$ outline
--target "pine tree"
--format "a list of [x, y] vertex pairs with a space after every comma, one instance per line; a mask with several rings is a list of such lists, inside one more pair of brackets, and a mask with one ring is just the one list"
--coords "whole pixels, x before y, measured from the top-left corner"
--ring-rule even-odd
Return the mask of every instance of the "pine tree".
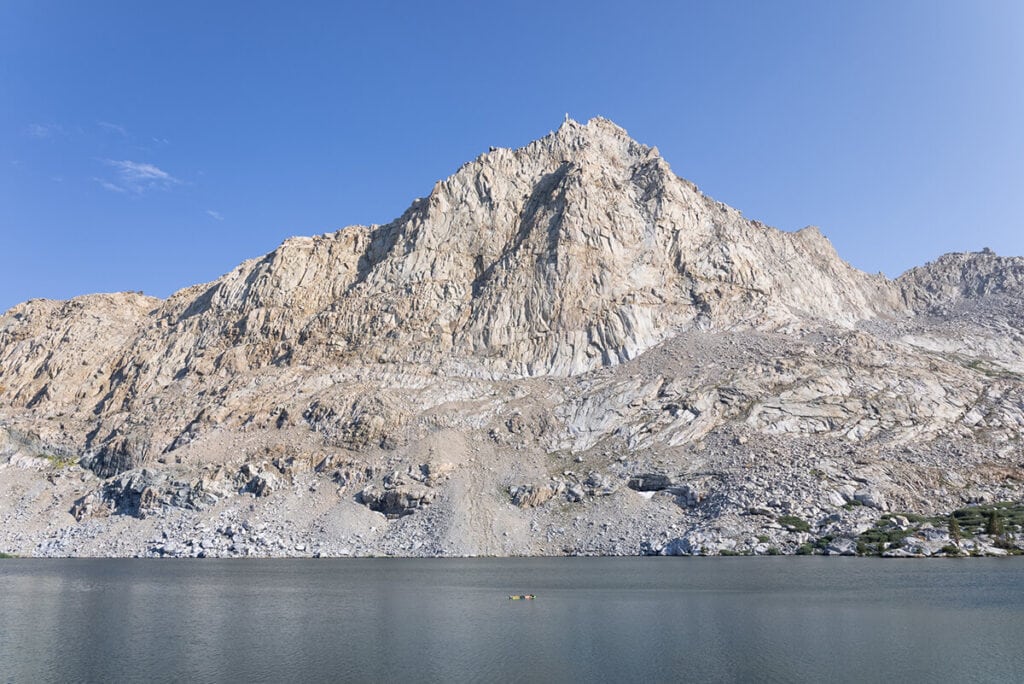
[[962, 539], [962, 532], [958, 521], [955, 516], [956, 515], [950, 514], [948, 522], [948, 530], [950, 538], [958, 547]]
[[987, 534], [993, 537], [998, 537], [1004, 534], [1004, 528], [1002, 518], [998, 514], [996, 510], [992, 510], [990, 513], [986, 530]]

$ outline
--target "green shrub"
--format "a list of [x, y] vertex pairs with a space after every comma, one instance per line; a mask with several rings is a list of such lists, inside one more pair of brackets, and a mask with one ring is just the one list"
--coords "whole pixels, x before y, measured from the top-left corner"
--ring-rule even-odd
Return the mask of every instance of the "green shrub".
[[50, 462], [54, 467], [59, 469], [78, 464], [78, 458], [74, 456], [47, 454], [45, 453], [40, 455], [50, 461]]
[[770, 541], [770, 537], [767, 535], [762, 535], [764, 534], [760, 535], [757, 535], [757, 541], [760, 543], [766, 543]]
[[890, 527], [883, 520], [878, 522], [875, 527], [864, 532], [859, 536], [858, 540], [863, 543], [874, 547], [878, 553], [881, 553], [886, 544], [898, 542], [910, 534], [910, 530], [902, 530]]
[[932, 523], [941, 522], [941, 517], [939, 518], [912, 513], [903, 513], [902, 516], [906, 518], [909, 522], [921, 524], [928, 522]]
[[796, 531], [805, 532], [809, 531], [810, 527], [809, 523], [798, 516], [787, 515], [777, 518], [777, 522], [782, 525]]
[[834, 536], [832, 535], [825, 535], [818, 538], [814, 543], [815, 548], [823, 551], [825, 549], [833, 542]]

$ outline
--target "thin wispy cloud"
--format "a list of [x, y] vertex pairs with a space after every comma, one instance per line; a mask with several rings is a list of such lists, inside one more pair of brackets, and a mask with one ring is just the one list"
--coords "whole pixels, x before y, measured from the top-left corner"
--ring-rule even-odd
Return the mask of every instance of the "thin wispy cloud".
[[[125, 160], [115, 160], [107, 159], [103, 162], [113, 168], [116, 178], [116, 182], [107, 181], [104, 186], [109, 185], [140, 194], [152, 189], [167, 189], [182, 182], [167, 172], [152, 164]], [[110, 187], [106, 189], [114, 189]]]
[[127, 189], [119, 186], [104, 179], [97, 177], [93, 177], [93, 180], [99, 184], [103, 188], [112, 192], [123, 193], [127, 192]]
[[44, 139], [63, 134], [64, 130], [60, 125], [54, 124], [49, 124], [31, 123], [25, 128], [25, 133], [31, 137], [39, 139]]
[[218, 221], [223, 221], [224, 219], [223, 215], [219, 212], [214, 210], [206, 210], [206, 214]]
[[101, 128], [107, 131], [118, 134], [123, 137], [129, 137], [129, 134], [126, 128], [118, 124], [105, 121], [100, 121], [96, 124]]

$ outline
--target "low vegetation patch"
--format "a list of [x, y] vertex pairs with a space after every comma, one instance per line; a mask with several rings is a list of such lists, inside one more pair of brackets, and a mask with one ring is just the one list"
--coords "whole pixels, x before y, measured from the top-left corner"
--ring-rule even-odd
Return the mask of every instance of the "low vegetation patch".
[[42, 454], [42, 456], [48, 460], [57, 468], [62, 468], [74, 465], [79, 461], [76, 456], [64, 456], [48, 454]]
[[960, 356], [959, 361], [965, 368], [982, 374], [990, 378], [994, 378], [1016, 380], [1023, 380], [1024, 376], [1011, 370], [994, 363], [980, 359], [973, 358], [967, 358]]
[[881, 520], [890, 520], [898, 516], [905, 518], [908, 522], [920, 524], [931, 522], [930, 523], [936, 524], [945, 519], [945, 516], [928, 516], [912, 513], [886, 513], [881, 516]]
[[909, 530], [902, 530], [891, 526], [888, 519], [883, 519], [878, 521], [875, 527], [865, 531], [858, 538], [859, 545], [863, 544], [866, 551], [870, 549], [880, 555], [889, 545], [898, 543], [912, 532]]
[[[1006, 502], [973, 505], [958, 509], [947, 515], [930, 516], [908, 513], [889, 513], [882, 515], [873, 528], [862, 533], [857, 540], [857, 553], [862, 554], [882, 554], [886, 549], [898, 546], [905, 537], [916, 534], [925, 524], [947, 531], [952, 542], [941, 549], [941, 553], [952, 556], [962, 555], [966, 552], [960, 548], [960, 541], [967, 539], [972, 539], [980, 535], [987, 535], [992, 545], [1013, 554], [1022, 553], [1013, 540], [1015, 536], [1024, 532], [1024, 503]], [[970, 555], [984, 555], [975, 548]]]
[[777, 517], [777, 522], [785, 527], [801, 532], [807, 532], [811, 529], [809, 523], [800, 517], [791, 515]]
[[1024, 504], [1009, 502], [996, 502], [998, 503], [970, 506], [956, 510], [952, 514], [956, 519], [962, 534], [966, 537], [972, 537], [977, 534], [985, 534], [1000, 535], [1006, 533], [1018, 533], [1024, 530]]

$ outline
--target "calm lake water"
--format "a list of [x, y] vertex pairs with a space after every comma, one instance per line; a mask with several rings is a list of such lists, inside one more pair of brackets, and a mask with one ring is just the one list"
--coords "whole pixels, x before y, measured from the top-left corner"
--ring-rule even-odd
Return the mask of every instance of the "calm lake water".
[[[520, 681], [524, 682], [629, 681], [886, 681], [1024, 682], [1024, 563], [1011, 559], [900, 561], [823, 558], [639, 558], [631, 559], [497, 559], [431, 560], [377, 559], [295, 560], [0, 560], [0, 680], [7, 682], [74, 681], [109, 682]], [[508, 593], [536, 593], [534, 601], [508, 601]]]

